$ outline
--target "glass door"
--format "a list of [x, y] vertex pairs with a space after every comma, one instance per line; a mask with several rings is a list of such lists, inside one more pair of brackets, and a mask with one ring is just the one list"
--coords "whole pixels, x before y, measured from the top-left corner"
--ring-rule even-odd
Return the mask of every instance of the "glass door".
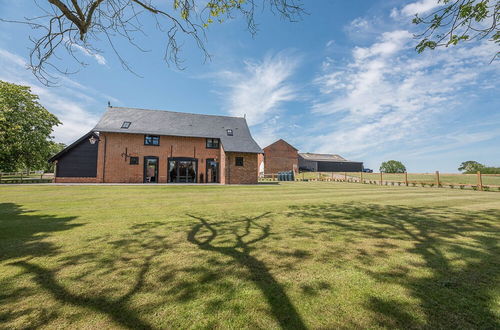
[[144, 158], [144, 182], [147, 183], [157, 183], [158, 181], [158, 157], [148, 156]]
[[197, 182], [197, 160], [188, 158], [170, 158], [169, 161], [169, 182], [176, 183], [193, 183]]
[[207, 159], [206, 174], [206, 182], [209, 183], [218, 183], [219, 181], [218, 168], [218, 162], [217, 162], [213, 159]]

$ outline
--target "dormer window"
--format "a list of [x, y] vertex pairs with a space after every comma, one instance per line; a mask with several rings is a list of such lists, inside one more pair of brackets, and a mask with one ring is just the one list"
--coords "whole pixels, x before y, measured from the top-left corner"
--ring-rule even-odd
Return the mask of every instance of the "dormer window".
[[226, 132], [227, 132], [227, 136], [233, 136], [233, 130], [231, 129], [227, 129]]
[[125, 120], [122, 124], [121, 128], [124, 129], [128, 129], [130, 127], [131, 123], [132, 122], [126, 121]]

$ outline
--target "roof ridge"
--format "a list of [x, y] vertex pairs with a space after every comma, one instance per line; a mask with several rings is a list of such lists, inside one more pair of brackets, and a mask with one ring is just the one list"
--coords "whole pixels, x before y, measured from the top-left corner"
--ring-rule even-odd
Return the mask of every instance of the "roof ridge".
[[246, 119], [245, 117], [241, 117], [224, 115], [203, 114], [198, 113], [186, 112], [176, 111], [157, 109], [148, 109], [142, 108], [128, 107], [112, 106], [107, 108], [110, 109], [128, 109], [132, 110], [149, 111], [153, 111], [166, 112], [184, 114], [201, 116], [218, 117], [232, 118], [243, 119], [247, 120]]

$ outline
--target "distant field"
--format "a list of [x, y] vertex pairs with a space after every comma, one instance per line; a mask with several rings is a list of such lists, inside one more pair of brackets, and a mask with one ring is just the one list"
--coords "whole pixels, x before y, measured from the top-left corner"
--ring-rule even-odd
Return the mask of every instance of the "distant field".
[[[441, 184], [453, 184], [458, 185], [460, 184], [477, 185], [477, 174], [440, 174], [440, 180]], [[420, 174], [408, 173], [408, 180], [412, 182], [436, 183], [436, 177], [435, 173], [427, 174]], [[320, 176], [323, 178], [331, 178], [333, 173], [325, 172], [306, 172], [298, 174], [297, 178], [302, 179], [303, 177], [306, 179], [316, 179]], [[483, 174], [482, 177], [483, 185], [500, 186], [500, 175]], [[383, 181], [400, 181], [404, 182], [405, 178], [404, 174], [387, 174], [383, 173]], [[380, 173], [363, 173], [363, 177], [365, 180], [380, 181]], [[359, 178], [361, 173], [357, 172], [348, 172], [346, 176], [350, 177]], [[344, 178], [344, 172], [337, 172], [333, 174], [335, 178]]]
[[335, 329], [342, 328], [373, 329], [499, 329], [500, 305], [500, 202], [497, 193], [414, 187], [397, 187], [325, 182], [289, 182], [248, 186], [73, 186], [0, 186], [0, 329], [55, 328], [62, 329]]

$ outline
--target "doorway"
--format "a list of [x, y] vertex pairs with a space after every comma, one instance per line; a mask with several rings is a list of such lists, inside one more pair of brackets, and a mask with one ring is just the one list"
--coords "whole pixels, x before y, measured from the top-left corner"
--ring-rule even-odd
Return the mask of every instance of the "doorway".
[[147, 156], [145, 157], [144, 158], [144, 183], [157, 183], [158, 181], [158, 157], [152, 156]]
[[218, 162], [217, 162], [213, 159], [207, 159], [206, 170], [206, 183], [219, 183], [219, 167]]
[[176, 183], [196, 183], [197, 179], [198, 161], [194, 158], [169, 158], [168, 165], [169, 181], [167, 182]]

